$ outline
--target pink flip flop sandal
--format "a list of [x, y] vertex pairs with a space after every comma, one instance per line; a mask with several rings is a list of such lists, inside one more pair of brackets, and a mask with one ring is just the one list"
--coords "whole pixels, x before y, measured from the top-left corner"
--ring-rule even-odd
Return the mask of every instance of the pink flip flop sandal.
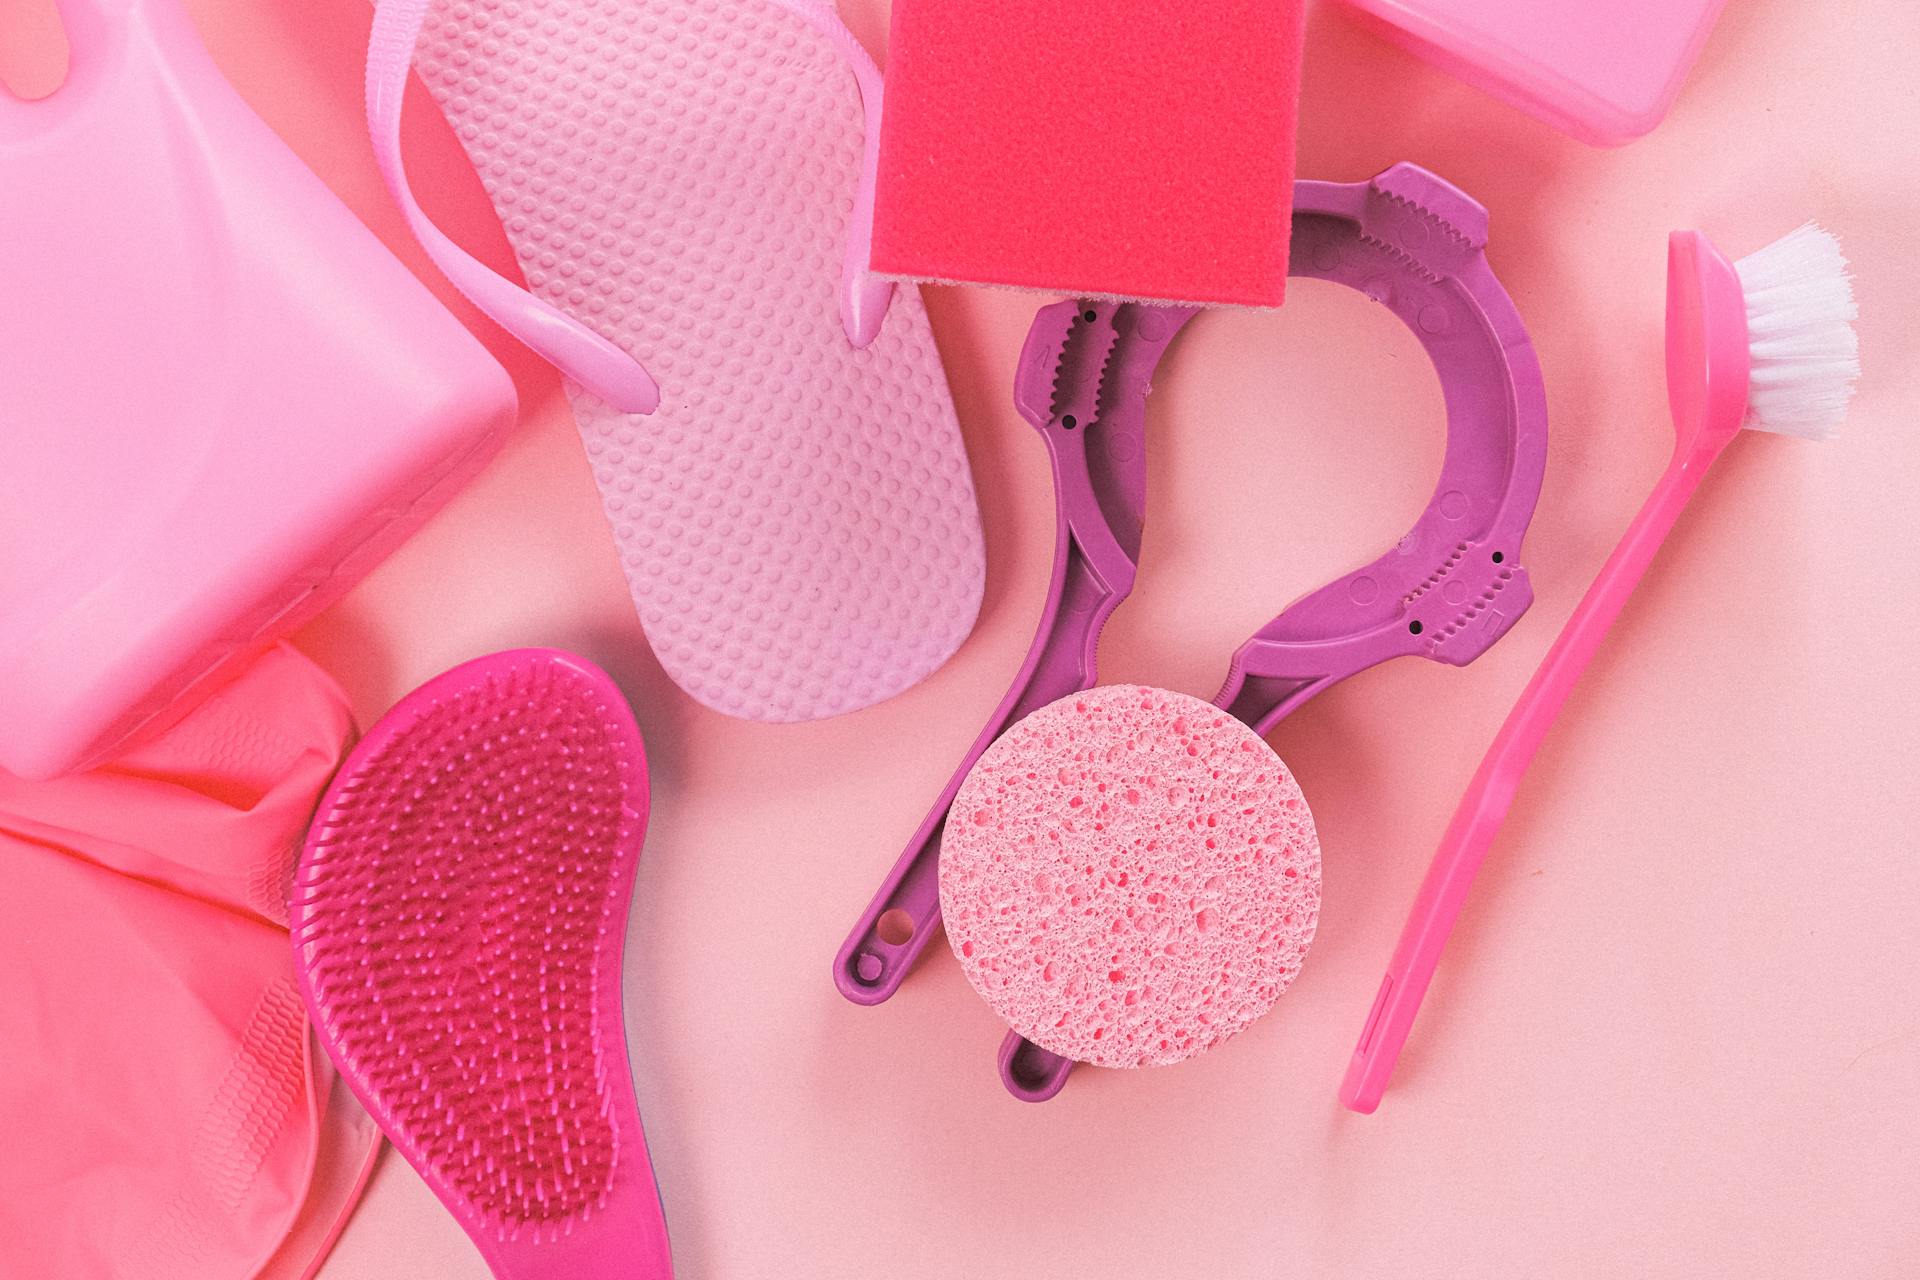
[[[434, 261], [491, 316], [561, 367], [640, 618], [663, 668], [691, 695], [716, 710], [761, 721], [803, 721], [855, 710], [906, 689], [936, 669], [969, 633], [981, 600], [985, 560], [971, 478], [944, 375], [916, 289], [875, 280], [865, 271], [881, 88], [879, 71], [824, 0], [378, 0], [368, 68], [368, 119], [387, 182]], [[398, 156], [400, 97], [415, 54], [419, 72], [473, 159], [527, 278], [530, 296], [470, 258], [429, 223], [412, 202]]]

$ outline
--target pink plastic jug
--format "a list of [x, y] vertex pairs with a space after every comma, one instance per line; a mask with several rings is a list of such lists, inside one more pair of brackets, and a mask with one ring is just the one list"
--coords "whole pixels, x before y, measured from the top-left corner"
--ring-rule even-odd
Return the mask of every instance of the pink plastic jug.
[[507, 373], [257, 117], [220, 74], [176, 0], [58, 0], [71, 52], [67, 82], [47, 99], [25, 103], [0, 88], [0, 663], [0, 768], [37, 779], [86, 765], [251, 654], [320, 611], [415, 528], [482, 464], [517, 413]]

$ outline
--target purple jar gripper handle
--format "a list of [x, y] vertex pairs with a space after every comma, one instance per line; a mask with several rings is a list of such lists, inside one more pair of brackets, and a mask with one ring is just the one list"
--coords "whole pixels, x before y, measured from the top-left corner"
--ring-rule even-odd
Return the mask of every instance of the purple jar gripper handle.
[[[1295, 183], [1290, 274], [1347, 284], [1391, 309], [1422, 342], [1443, 387], [1448, 433], [1445, 460], [1433, 497], [1413, 529], [1388, 554], [1296, 601], [1237, 650], [1215, 703], [1261, 734], [1327, 686], [1393, 657], [1413, 655], [1464, 666], [1495, 643], [1530, 605], [1533, 591], [1517, 556], [1541, 486], [1546, 448], [1546, 400], [1538, 362], [1517, 312], [1485, 260], [1486, 209], [1425, 170], [1404, 162], [1361, 184]], [[1056, 551], [1051, 586], [1036, 638], [1014, 682], [836, 957], [835, 984], [854, 1003], [877, 1004], [891, 997], [939, 927], [938, 854], [947, 811], [974, 762], [1008, 726], [1047, 703], [1094, 685], [1099, 631], [1134, 585], [1145, 502], [1144, 418], [1151, 378], [1168, 345], [1196, 308], [1079, 301], [1042, 307], [1028, 335], [1015, 378], [1015, 407], [1039, 431], [1049, 451], [1057, 499]], [[998, 1056], [1003, 1080], [1016, 1097], [1040, 1102], [1057, 1094], [1074, 1064], [1009, 1032]]]

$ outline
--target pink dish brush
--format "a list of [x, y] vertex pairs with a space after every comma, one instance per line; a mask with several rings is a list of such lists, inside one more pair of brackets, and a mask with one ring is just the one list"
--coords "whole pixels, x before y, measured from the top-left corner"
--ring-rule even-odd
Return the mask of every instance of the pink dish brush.
[[459, 1220], [497, 1276], [514, 1280], [661, 1280], [672, 1275], [668, 1242], [632, 1084], [621, 1009], [622, 942], [649, 803], [642, 738], [621, 693], [603, 672], [571, 654], [534, 649], [496, 654], [459, 666], [404, 698], [352, 752], [322, 800], [299, 862], [289, 913], [299, 981], [319, 1041], [380, 1127]]
[[1745, 427], [1826, 439], [1838, 428], [1859, 372], [1857, 340], [1851, 326], [1857, 313], [1844, 257], [1834, 237], [1810, 223], [1734, 264], [1697, 230], [1670, 236], [1666, 336], [1667, 387], [1677, 440], [1670, 464], [1500, 729], [1442, 839], [1347, 1069], [1340, 1096], [1347, 1108], [1369, 1114], [1377, 1107], [1475, 874], [1509, 811], [1523, 774], [1568, 696], [1711, 464]]

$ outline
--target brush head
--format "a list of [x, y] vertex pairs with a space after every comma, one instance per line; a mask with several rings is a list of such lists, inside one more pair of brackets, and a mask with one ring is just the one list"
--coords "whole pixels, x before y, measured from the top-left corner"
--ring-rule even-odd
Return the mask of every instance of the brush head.
[[1669, 244], [1667, 331], [1667, 386], [1680, 455], [1718, 453], [1743, 426], [1819, 439], [1832, 436], [1841, 421], [1859, 371], [1857, 340], [1851, 325], [1857, 314], [1844, 258], [1834, 237], [1809, 223], [1735, 264], [1699, 231], [1673, 232]]
[[1021, 720], [983, 754], [958, 793], [943, 835], [939, 893], [949, 942], [974, 988], [1020, 1035], [1054, 1054], [1105, 1067], [1131, 1067], [1175, 1063], [1235, 1034], [1267, 1011], [1296, 976], [1316, 926], [1320, 894], [1320, 855], [1312, 818], [1297, 783], [1264, 741], [1224, 711], [1184, 694], [1120, 684], [1064, 698]]
[[401, 701], [355, 749], [323, 799], [299, 862], [291, 907], [291, 928], [301, 986], [324, 1046], [383, 1130], [480, 1242], [553, 1240], [569, 1234], [606, 1205], [624, 1160], [646, 1160], [626, 1054], [620, 1002], [621, 955], [627, 910], [647, 812], [647, 774], [639, 733], [623, 698], [604, 674], [582, 660], [546, 649], [493, 655], [448, 672]]
[[1846, 260], [1836, 238], [1811, 222], [1735, 263], [1744, 296], [1750, 360], [1745, 426], [1811, 438], [1831, 438], [1842, 422], [1860, 372], [1858, 341], [1853, 326], [1858, 313]]

